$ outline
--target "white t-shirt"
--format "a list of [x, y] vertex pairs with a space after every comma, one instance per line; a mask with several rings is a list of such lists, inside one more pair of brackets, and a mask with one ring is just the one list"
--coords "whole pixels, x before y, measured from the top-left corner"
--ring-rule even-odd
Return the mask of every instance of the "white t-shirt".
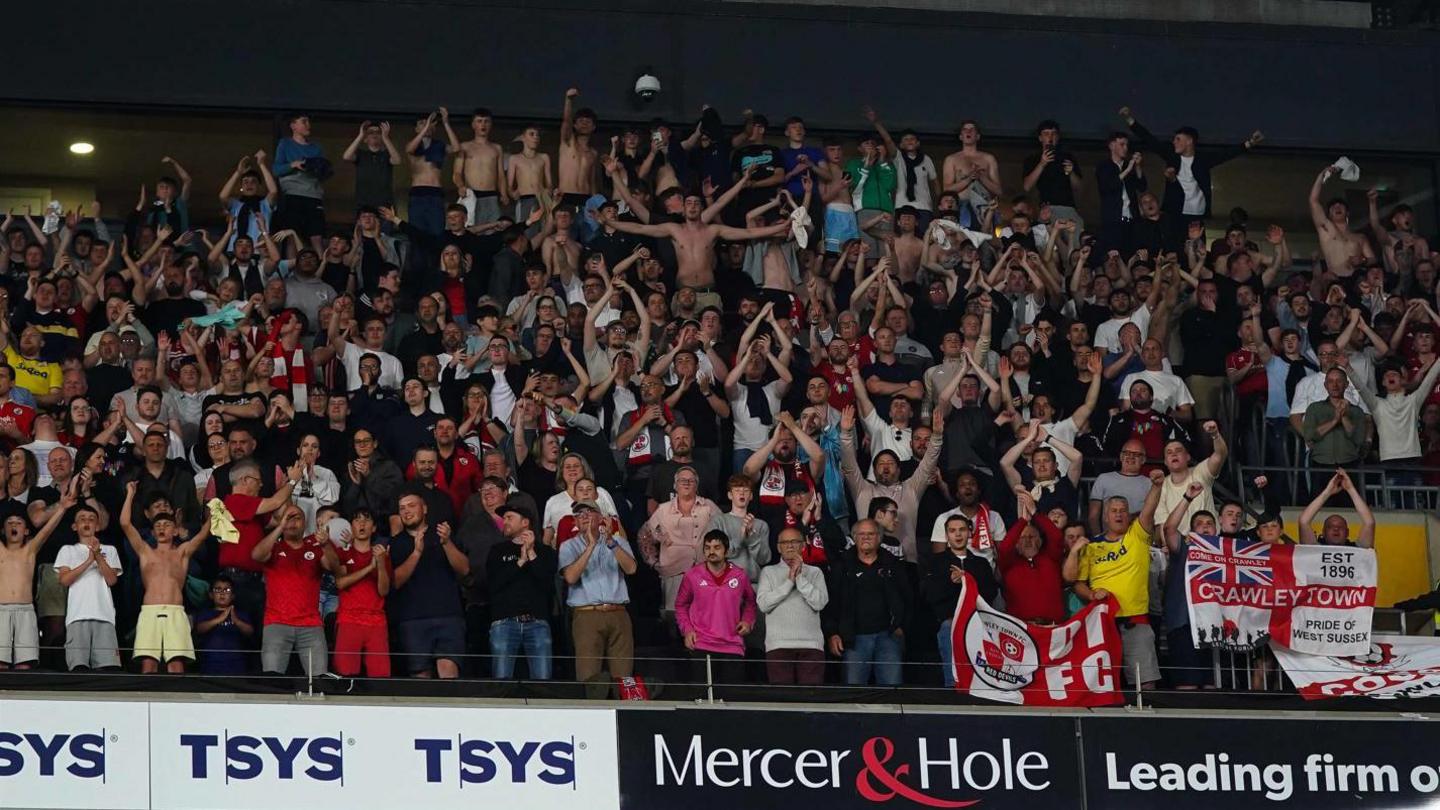
[[[542, 527], [546, 529], [557, 529], [559, 521], [565, 516], [572, 514], [574, 499], [568, 492], [562, 490], [548, 499], [544, 507]], [[597, 486], [596, 502], [602, 514], [606, 516], [614, 517], [618, 515], [615, 505], [611, 496], [605, 488]]]
[[911, 443], [912, 428], [897, 428], [882, 418], [873, 408], [870, 413], [863, 418], [862, 422], [869, 438], [872, 457], [883, 450], [889, 450], [895, 453], [901, 462], [913, 459]]
[[[1311, 404], [1326, 399], [1328, 395], [1324, 387], [1325, 374], [1316, 371], [1303, 378], [1296, 386], [1291, 402], [1290, 415], [1303, 415]], [[1370, 410], [1361, 398], [1352, 380], [1347, 386], [1344, 396], [1347, 401], [1368, 415]]]
[[[110, 589], [97, 565], [90, 565], [67, 590], [66, 625], [82, 620], [97, 620], [114, 624], [116, 613]], [[63, 568], [75, 569], [83, 565], [90, 555], [90, 549], [79, 542], [61, 547], [53, 565], [57, 572]], [[119, 574], [121, 570], [120, 558], [114, 546], [100, 544], [100, 550], [107, 564]]]
[[928, 155], [923, 157], [915, 169], [916, 180], [913, 198], [907, 195], [907, 184], [904, 152], [899, 152], [894, 159], [896, 175], [895, 207], [911, 206], [921, 211], [932, 211], [934, 202], [931, 193], [930, 180], [939, 178], [934, 163]]
[[398, 358], [384, 351], [371, 350], [350, 342], [346, 342], [344, 352], [341, 358], [345, 366], [349, 391], [359, 390], [362, 383], [359, 370], [360, 358], [367, 353], [373, 353], [380, 359], [381, 369], [378, 383], [382, 388], [401, 389], [405, 372]]
[[[772, 426], [763, 424], [760, 420], [750, 414], [745, 383], [741, 380], [735, 384], [736, 396], [730, 399], [734, 429], [734, 448], [753, 451], [761, 447], [768, 440]], [[777, 392], [777, 380], [764, 384], [763, 390], [773, 418], [779, 414], [781, 398]]]
[[1137, 381], [1145, 381], [1150, 385], [1154, 398], [1153, 410], [1167, 414], [1179, 407], [1194, 404], [1193, 397], [1182, 379], [1172, 373], [1164, 371], [1154, 372], [1148, 370], [1130, 374], [1122, 380], [1120, 388], [1121, 403], [1128, 403], [1131, 385]]
[[492, 376], [493, 381], [490, 391], [490, 404], [493, 417], [503, 423], [508, 424], [520, 392], [515, 391], [509, 384], [503, 369], [492, 369], [486, 373]]
[[1215, 507], [1212, 488], [1214, 477], [1209, 470], [1208, 464], [1202, 461], [1190, 468], [1177, 484], [1168, 473], [1165, 477], [1154, 518], [1156, 527], [1163, 526], [1175, 506], [1184, 498], [1187, 487], [1193, 481], [1201, 483], [1205, 489], [1190, 504], [1183, 515], [1179, 528], [1182, 534], [1190, 531], [1190, 520], [1195, 513], [1202, 510], [1208, 511], [1218, 519], [1218, 512]]
[[39, 475], [36, 486], [47, 487], [51, 485], [53, 479], [48, 467], [48, 459], [51, 452], [57, 448], [65, 448], [73, 459], [76, 453], [75, 449], [67, 447], [58, 441], [42, 440], [37, 439], [28, 444], [22, 445], [21, 449], [27, 450], [36, 458], [39, 469]]
[[1099, 325], [1096, 330], [1094, 343], [1095, 347], [1106, 352], [1111, 352], [1120, 350], [1119, 330], [1126, 323], [1133, 323], [1139, 328], [1142, 340], [1147, 336], [1151, 312], [1146, 304], [1142, 302], [1130, 315], [1122, 319], [1112, 318]]
[[1046, 440], [1043, 444], [1051, 447], [1055, 454], [1058, 473], [1061, 478], [1067, 477], [1071, 462], [1068, 457], [1050, 444], [1050, 438], [1054, 438], [1073, 447], [1079, 430], [1071, 418], [1067, 418], [1057, 423], [1055, 422], [1043, 425], [1048, 433]]
[[1176, 177], [1182, 189], [1184, 196], [1183, 211], [1184, 215], [1195, 215], [1204, 216], [1206, 207], [1206, 198], [1193, 174], [1194, 157], [1180, 157], [1180, 165]]

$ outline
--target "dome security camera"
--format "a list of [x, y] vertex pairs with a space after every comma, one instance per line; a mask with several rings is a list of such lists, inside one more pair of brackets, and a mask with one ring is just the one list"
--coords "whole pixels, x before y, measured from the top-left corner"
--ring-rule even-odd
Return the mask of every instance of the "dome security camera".
[[650, 102], [660, 93], [662, 88], [660, 80], [648, 71], [643, 71], [636, 80], [634, 90], [635, 96], [643, 102]]

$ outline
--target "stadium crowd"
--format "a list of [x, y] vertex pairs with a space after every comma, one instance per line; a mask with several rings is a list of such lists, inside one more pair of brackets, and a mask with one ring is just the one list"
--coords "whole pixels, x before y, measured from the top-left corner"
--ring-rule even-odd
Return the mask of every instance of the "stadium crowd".
[[[949, 623], [966, 572], [987, 601], [1031, 622], [1061, 622], [1088, 600], [1117, 599], [1128, 678], [1157, 683], [1163, 645], [1170, 686], [1195, 687], [1208, 664], [1190, 641], [1178, 560], [1188, 529], [1283, 542], [1278, 505], [1306, 503], [1298, 542], [1352, 543], [1343, 517], [1310, 524], [1334, 499], [1362, 516], [1356, 544], [1373, 544], [1373, 519], [1351, 475], [1367, 466], [1406, 484], [1440, 447], [1434, 263], [1410, 209], [1355, 211], [1326, 195], [1345, 181], [1319, 165], [1308, 202], [1324, 261], [1297, 265], [1283, 231], [1212, 213], [1212, 171], [1259, 145], [1261, 132], [1232, 149], [1207, 143], [1188, 125], [1160, 138], [1123, 108], [1098, 166], [1078, 163], [1055, 120], [1038, 122], [1022, 188], [1005, 188], [976, 121], [961, 124], [955, 150], [889, 127], [869, 108], [859, 138], [814, 140], [798, 116], [776, 128], [753, 111], [728, 127], [713, 108], [685, 126], [618, 127], [610, 138], [573, 88], [564, 95], [557, 155], [540, 152], [541, 128], [525, 128], [518, 151], [492, 140], [492, 113], [475, 109], [465, 141], [444, 107], [400, 131], [367, 120], [342, 155], [327, 157], [298, 113], [272, 151], [243, 156], [214, 198], [175, 161], [119, 221], [94, 208], [44, 220], [12, 211], [0, 247], [0, 440], [7, 455], [0, 562], [0, 668], [115, 669], [226, 674], [302, 670], [385, 678], [392, 670], [423, 677], [528, 678], [632, 676], [639, 646], [691, 658], [696, 679], [767, 681], [811, 685], [831, 681], [890, 684], [948, 679]], [[1230, 464], [1294, 460], [1316, 471], [1291, 492], [1276, 476], [1256, 476], [1233, 498], [1214, 490]], [[335, 159], [355, 164], [355, 218], [324, 207]], [[1101, 210], [1087, 223], [1075, 203], [1085, 183], [1098, 187]], [[405, 218], [396, 209], [395, 166], [410, 170]]]

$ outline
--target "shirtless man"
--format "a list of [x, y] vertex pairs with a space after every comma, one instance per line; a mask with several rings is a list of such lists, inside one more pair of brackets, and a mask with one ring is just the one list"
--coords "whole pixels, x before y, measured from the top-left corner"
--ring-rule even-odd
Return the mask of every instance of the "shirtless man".
[[508, 196], [516, 202], [515, 222], [525, 222], [536, 209], [549, 207], [548, 194], [554, 186], [550, 155], [539, 152], [540, 132], [537, 126], [530, 126], [525, 128], [520, 137], [522, 148], [521, 153], [510, 157], [507, 173]]
[[[458, 145], [453, 171], [453, 180], [461, 200], [467, 200], [467, 190], [474, 195], [470, 225], [491, 223], [499, 218], [502, 207], [510, 204], [509, 183], [499, 183], [503, 170], [503, 153], [499, 146], [488, 141], [494, 119], [488, 109], [478, 107], [472, 114], [471, 126], [474, 138]], [[517, 221], [525, 221], [522, 215]]]
[[[426, 118], [416, 120], [414, 137], [408, 142], [405, 149], [411, 172], [411, 186], [409, 198], [409, 221], [416, 227], [432, 235], [438, 235], [444, 226], [444, 206], [442, 192], [442, 172], [446, 156], [460, 148], [458, 139], [449, 122], [447, 107], [441, 107]], [[434, 138], [437, 114], [446, 134], [447, 142], [442, 143]]]
[[1381, 247], [1386, 269], [1391, 272], [1408, 274], [1413, 271], [1415, 264], [1420, 261], [1428, 261], [1432, 255], [1427, 241], [1414, 233], [1414, 211], [1409, 205], [1402, 204], [1395, 206], [1388, 218], [1382, 220], [1378, 210], [1378, 190], [1373, 188], [1367, 192], [1370, 225]]
[[576, 214], [568, 206], [558, 205], [553, 212], [555, 227], [555, 231], [544, 238], [540, 246], [540, 250], [543, 262], [550, 276], [558, 278], [567, 283], [572, 275], [580, 266], [581, 247], [577, 240], [572, 238], [571, 229]]
[[45, 543], [54, 536], [61, 518], [77, 501], [72, 485], [61, 497], [60, 504], [33, 539], [28, 537], [30, 524], [20, 508], [9, 510], [3, 522], [3, 539], [0, 543], [0, 671], [9, 669], [26, 670], [32, 668], [39, 657], [39, 639], [33, 591], [38, 553]]
[[[195, 660], [190, 624], [183, 605], [183, 590], [190, 559], [210, 534], [209, 521], [202, 521], [201, 527], [190, 540], [180, 543], [174, 513], [160, 512], [151, 517], [152, 532], [157, 544], [153, 548], [145, 541], [131, 521], [137, 481], [127, 483], [126, 497], [120, 516], [121, 528], [139, 560], [144, 593], [142, 606], [136, 628], [134, 657], [140, 660], [142, 674], [158, 672], [158, 662], [164, 658], [167, 673], [184, 673], [184, 659]], [[77, 523], [86, 512], [77, 513]]]
[[914, 280], [918, 273], [925, 245], [924, 240], [915, 234], [919, 219], [914, 208], [906, 206], [895, 210], [895, 232], [892, 239], [886, 241], [893, 253], [898, 277], [902, 280], [902, 283]]
[[838, 254], [843, 246], [850, 239], [859, 237], [861, 228], [852, 197], [852, 179], [844, 170], [844, 159], [843, 146], [837, 141], [827, 139], [824, 149], [826, 160], [814, 168], [815, 174], [819, 176], [821, 201], [825, 208], [824, 236], [826, 253]]
[[596, 117], [594, 112], [588, 108], [573, 110], [574, 99], [579, 96], [579, 90], [572, 87], [566, 91], [561, 124], [558, 175], [558, 189], [562, 202], [568, 203], [577, 210], [583, 210], [584, 203], [596, 190], [597, 151], [589, 144], [596, 127]]
[[993, 208], [1001, 194], [1001, 187], [997, 160], [992, 154], [978, 149], [981, 133], [975, 120], [962, 121], [958, 136], [963, 148], [945, 158], [942, 171], [944, 191], [955, 192], [963, 203], [969, 205], [977, 219], [971, 228], [978, 228], [988, 209]]
[[1347, 278], [1376, 259], [1368, 240], [1363, 235], [1349, 231], [1349, 206], [1341, 199], [1337, 198], [1322, 206], [1320, 199], [1321, 188], [1337, 171], [1334, 166], [1327, 166], [1316, 178], [1309, 195], [1309, 206], [1327, 268], [1335, 276]]
[[715, 243], [717, 239], [736, 241], [769, 238], [785, 234], [791, 227], [788, 219], [770, 226], [759, 228], [738, 228], [717, 224], [706, 224], [700, 219], [705, 205], [700, 194], [685, 194], [683, 202], [682, 221], [644, 225], [616, 219], [609, 223], [614, 229], [627, 233], [658, 238], [670, 238], [673, 242], [678, 262], [677, 283], [681, 286], [709, 289], [714, 283]]

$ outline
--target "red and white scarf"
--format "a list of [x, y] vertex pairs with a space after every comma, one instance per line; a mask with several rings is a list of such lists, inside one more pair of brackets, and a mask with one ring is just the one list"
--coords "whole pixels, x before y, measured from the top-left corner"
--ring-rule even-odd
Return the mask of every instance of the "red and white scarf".
[[270, 383], [276, 390], [288, 393], [296, 412], [308, 412], [308, 386], [312, 373], [308, 357], [302, 346], [298, 345], [292, 350], [288, 351], [277, 341], [271, 351], [273, 367]]
[[[670, 435], [664, 431], [663, 423], [659, 425], [652, 423], [642, 428], [630, 444], [627, 460], [627, 466], [643, 466], [656, 461], [666, 461], [671, 457]], [[626, 418], [627, 426], [636, 424], [645, 411], [637, 409], [629, 413]], [[661, 404], [665, 424], [670, 423], [674, 418], [668, 406]], [[659, 437], [652, 441], [653, 433], [658, 433]]]

